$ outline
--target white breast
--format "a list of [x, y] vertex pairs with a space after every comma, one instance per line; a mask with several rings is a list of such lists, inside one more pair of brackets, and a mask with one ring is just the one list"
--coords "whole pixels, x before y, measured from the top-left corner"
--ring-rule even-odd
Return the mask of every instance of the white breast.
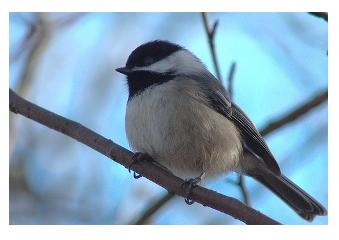
[[233, 123], [223, 116], [204, 104], [206, 100], [199, 96], [198, 87], [187, 79], [178, 79], [147, 89], [139, 95], [135, 96], [128, 102], [127, 107], [125, 123], [126, 131], [131, 148], [136, 151], [145, 152], [149, 154], [157, 161], [169, 169], [176, 175], [183, 178], [197, 177], [204, 171], [206, 176], [210, 176], [226, 172], [236, 167], [242, 149], [239, 134]]

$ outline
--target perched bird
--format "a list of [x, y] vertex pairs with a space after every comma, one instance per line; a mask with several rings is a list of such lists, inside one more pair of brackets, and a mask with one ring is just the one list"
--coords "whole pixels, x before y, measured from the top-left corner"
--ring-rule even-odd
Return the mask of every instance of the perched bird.
[[167, 41], [155, 40], [144, 44], [136, 48], [129, 56], [125, 67], [115, 70], [127, 76], [129, 94], [125, 119], [126, 134], [130, 145], [133, 150], [150, 155], [153, 159], [177, 176], [184, 178], [191, 178], [193, 183], [199, 182], [202, 177], [212, 177], [232, 171], [252, 177], [267, 187], [289, 205], [298, 214], [303, 218], [310, 221], [317, 215], [327, 215], [326, 209], [312, 197], [282, 174], [276, 161], [265, 141], [246, 114], [229, 98], [228, 93], [219, 81], [213, 76], [196, 56], [181, 46]]

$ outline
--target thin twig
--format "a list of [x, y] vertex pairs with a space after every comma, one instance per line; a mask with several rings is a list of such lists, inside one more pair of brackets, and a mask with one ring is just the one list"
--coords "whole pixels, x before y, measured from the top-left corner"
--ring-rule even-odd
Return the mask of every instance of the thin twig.
[[147, 208], [140, 216], [141, 216], [140, 218], [136, 220], [134, 224], [139, 225], [147, 224], [147, 223], [151, 216], [161, 208], [175, 196], [173, 193], [169, 193], [169, 192], [165, 194], [159, 199], [158, 199]]
[[209, 27], [207, 13], [203, 12], [204, 13], [201, 13], [203, 20], [204, 28], [207, 35], [208, 41], [210, 47], [210, 51], [211, 53], [215, 71], [217, 76], [218, 81], [222, 81], [221, 74], [219, 66], [217, 59], [216, 54], [214, 43], [215, 36], [218, 24], [218, 21], [215, 21], [211, 30]]
[[238, 176], [238, 180], [237, 185], [238, 185], [241, 192], [243, 201], [246, 205], [250, 206], [249, 198], [246, 188], [245, 184], [245, 180], [244, 176], [239, 174]]
[[[74, 121], [65, 118], [42, 108], [22, 98], [10, 89], [9, 92], [9, 105], [10, 111], [20, 114], [72, 138], [86, 145], [99, 152], [127, 168], [131, 165], [133, 153], [126, 149], [116, 144], [93, 131]], [[211, 190], [198, 186], [193, 188], [190, 196], [192, 200], [196, 202], [232, 216], [247, 224], [278, 224], [280, 223], [272, 219], [256, 210], [245, 205], [240, 201], [234, 198], [226, 196]], [[169, 192], [185, 197], [186, 192], [183, 186], [185, 181], [175, 176], [169, 172], [152, 163], [152, 158], [147, 161], [141, 161], [132, 165], [131, 169], [139, 173], [150, 180], [166, 189]]]
[[57, 20], [53, 23], [56, 28], [62, 28], [70, 26], [77, 22], [78, 20], [82, 18], [89, 13], [83, 12], [79, 12], [77, 13], [73, 13], [66, 16]]
[[19, 44], [17, 46], [15, 50], [13, 50], [13, 53], [10, 53], [10, 58], [9, 56], [10, 62], [10, 63], [14, 62], [19, 59], [22, 55], [29, 47], [29, 46], [34, 39], [34, 38], [37, 28], [36, 24], [31, 23], [31, 21], [23, 21], [24, 24], [26, 24], [26, 29], [27, 29]]
[[328, 99], [328, 90], [324, 90], [313, 97], [309, 100], [295, 108], [276, 120], [274, 120], [270, 122], [264, 127], [260, 130], [260, 132], [263, 136], [267, 135], [273, 131], [294, 121], [305, 115], [308, 112], [324, 102]]
[[[238, 177], [238, 181], [234, 182], [240, 189], [242, 196], [243, 201], [246, 205], [250, 206], [248, 193], [247, 192], [245, 184], [245, 179], [243, 175], [239, 174]], [[228, 79], [228, 88], [229, 96], [232, 100], [233, 96], [233, 88], [234, 78], [236, 67], [236, 63], [234, 62], [232, 62], [227, 79]]]
[[229, 93], [230, 98], [232, 99], [233, 97], [233, 90], [234, 76], [236, 68], [236, 62], [232, 62], [229, 72], [228, 77], [228, 85], [227, 89]]
[[309, 14], [323, 19], [324, 21], [328, 22], [328, 13], [326, 12], [309, 12]]
[[[38, 58], [40, 53], [42, 53], [43, 48], [46, 46], [50, 36], [51, 29], [55, 30], [59, 30], [74, 24], [80, 19], [88, 13], [74, 13], [53, 21], [51, 19], [47, 19], [49, 23], [47, 27], [46, 26], [47, 21], [46, 20], [45, 14], [37, 13], [38, 22], [34, 22], [20, 16], [21, 21], [26, 25], [27, 30], [24, 36], [16, 49], [10, 56], [10, 62], [13, 62], [19, 59], [20, 56], [29, 48], [28, 61], [32, 59]], [[32, 41], [33, 45], [30, 49], [29, 46]], [[31, 67], [29, 62], [28, 62], [27, 66]], [[48, 33], [48, 36], [45, 34]], [[27, 71], [22, 72], [28, 72]]]
[[21, 95], [25, 97], [34, 78], [35, 71], [41, 59], [43, 53], [45, 49], [48, 45], [49, 39], [50, 41], [51, 31], [52, 31], [50, 25], [47, 15], [44, 13], [37, 13], [37, 24], [35, 27], [36, 31], [34, 44], [30, 50], [28, 54], [27, 61], [22, 72], [22, 76], [20, 78], [20, 82], [18, 85], [17, 92]]

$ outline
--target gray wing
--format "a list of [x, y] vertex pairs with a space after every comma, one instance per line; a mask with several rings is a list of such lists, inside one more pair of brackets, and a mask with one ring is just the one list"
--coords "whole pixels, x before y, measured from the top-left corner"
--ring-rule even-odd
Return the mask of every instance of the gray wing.
[[273, 155], [270, 151], [268, 147], [263, 138], [257, 130], [253, 124], [245, 114], [236, 104], [232, 103], [232, 115], [230, 119], [241, 129], [241, 133], [245, 141], [246, 146], [251, 150], [257, 155], [262, 158], [269, 168], [272, 171], [277, 174], [281, 174], [280, 169]]
[[244, 147], [254, 153], [262, 159], [269, 168], [272, 171], [277, 174], [281, 174], [280, 169], [273, 155], [269, 149], [263, 138], [249, 118], [246, 115], [238, 106], [231, 101], [225, 88], [213, 76], [205, 73], [201, 76], [195, 76], [194, 79], [199, 83], [205, 94], [208, 99], [211, 108], [223, 115], [233, 122], [238, 128], [242, 137]]

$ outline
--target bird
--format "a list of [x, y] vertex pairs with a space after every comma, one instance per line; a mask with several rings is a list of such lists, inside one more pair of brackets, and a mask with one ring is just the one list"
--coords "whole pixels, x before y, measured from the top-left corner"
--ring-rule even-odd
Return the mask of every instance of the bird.
[[312, 221], [316, 215], [322, 216], [327, 214], [327, 210], [311, 196], [281, 173], [280, 167], [265, 141], [247, 115], [230, 99], [229, 94], [222, 84], [206, 67], [199, 58], [183, 46], [164, 40], [153, 40], [140, 45], [131, 52], [124, 67], [116, 68], [117, 72], [126, 75], [129, 95], [127, 102], [125, 118], [125, 128], [128, 141], [131, 148], [138, 153], [149, 155], [156, 162], [175, 175], [182, 178], [191, 180], [191, 186], [200, 182], [202, 178], [209, 179], [232, 171], [253, 178], [265, 186], [280, 198], [300, 216], [307, 221]]

